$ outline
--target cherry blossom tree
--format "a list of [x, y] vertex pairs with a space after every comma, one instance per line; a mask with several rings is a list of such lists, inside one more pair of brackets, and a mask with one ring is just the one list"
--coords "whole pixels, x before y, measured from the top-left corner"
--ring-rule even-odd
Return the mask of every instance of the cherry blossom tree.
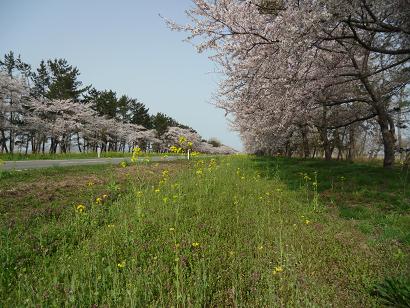
[[[233, 127], [241, 133], [246, 148], [253, 152], [278, 152], [291, 154], [297, 148], [301, 148], [305, 157], [311, 154], [309, 146], [310, 135], [319, 136], [326, 159], [330, 159], [334, 148], [340, 138], [340, 130], [373, 119], [377, 120], [384, 144], [384, 163], [387, 168], [393, 164], [394, 158], [395, 133], [392, 118], [392, 103], [399, 90], [408, 84], [409, 74], [407, 70], [409, 34], [408, 11], [402, 0], [395, 3], [385, 0], [370, 1], [366, 0], [342, 1], [283, 1], [193, 0], [194, 7], [186, 11], [191, 21], [189, 25], [179, 25], [171, 21], [167, 21], [171, 29], [189, 32], [188, 40], [195, 44], [199, 52], [212, 51], [211, 59], [217, 63], [225, 76], [215, 96], [215, 104], [233, 116]], [[348, 129], [349, 138], [354, 145], [354, 129]]]

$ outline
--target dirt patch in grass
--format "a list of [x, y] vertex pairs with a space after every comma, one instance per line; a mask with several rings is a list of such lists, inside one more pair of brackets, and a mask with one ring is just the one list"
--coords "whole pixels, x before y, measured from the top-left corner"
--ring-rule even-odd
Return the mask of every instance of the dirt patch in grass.
[[162, 170], [169, 170], [170, 175], [184, 169], [188, 166], [185, 162], [178, 161], [172, 162], [153, 163], [144, 165], [129, 166], [124, 168], [116, 166], [102, 166], [98, 169], [82, 170], [78, 172], [72, 173], [62, 169], [61, 174], [54, 172], [46, 173], [40, 177], [26, 178], [24, 182], [11, 180], [4, 183], [3, 187], [0, 191], [0, 215], [6, 217], [7, 225], [12, 226], [18, 223], [26, 223], [39, 218], [45, 219], [58, 217], [67, 206], [72, 206], [76, 204], [92, 200], [101, 195], [106, 194], [113, 198], [112, 190], [114, 186], [120, 190], [125, 190], [128, 183], [138, 183], [141, 185], [146, 185], [160, 178]]

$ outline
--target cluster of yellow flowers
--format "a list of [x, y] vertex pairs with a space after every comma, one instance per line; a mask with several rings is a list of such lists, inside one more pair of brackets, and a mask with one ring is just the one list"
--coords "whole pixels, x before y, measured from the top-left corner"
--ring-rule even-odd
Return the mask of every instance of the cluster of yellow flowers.
[[303, 220], [304, 224], [308, 225], [311, 224], [311, 220], [310, 220], [303, 215], [301, 217]]
[[86, 209], [85, 205], [81, 204], [80, 204], [75, 207], [77, 208], [75, 208], [78, 213], [84, 213]]
[[305, 173], [302, 175], [304, 180], [307, 182], [311, 180], [311, 179], [307, 173]]
[[281, 266], [275, 266], [272, 272], [273, 276], [274, 275], [278, 274], [284, 271], [284, 268]]
[[96, 204], [99, 205], [103, 204], [108, 198], [108, 195], [107, 194], [103, 194], [101, 197], [97, 197], [95, 201]]
[[[174, 145], [169, 148], [170, 152], [180, 154], [180, 153], [184, 153], [188, 150], [192, 149], [193, 143], [190, 141], [184, 136], [180, 136], [178, 141], [178, 145]], [[192, 153], [190, 154], [195, 156], [199, 154], [195, 152], [195, 154]]]
[[183, 153], [183, 149], [180, 147], [172, 146], [171, 145], [170, 150], [172, 153], [178, 153], [176, 154]]
[[160, 192], [160, 186], [164, 185], [168, 180], [169, 178], [169, 171], [165, 169], [165, 170], [162, 171], [162, 177], [160, 181], [159, 182], [158, 187], [153, 190], [157, 193]]
[[179, 144], [183, 147], [185, 147], [191, 149], [193, 145], [193, 143], [187, 140], [187, 138], [183, 136], [180, 136], [179, 139]]
[[[300, 172], [299, 174], [301, 177], [304, 182], [305, 180], [306, 185], [308, 185], [308, 182], [312, 181], [312, 179], [309, 175], [308, 173], [304, 173]], [[318, 184], [317, 179], [317, 173], [315, 170], [314, 174], [314, 178], [312, 184], [315, 190], [316, 189], [317, 189]]]
[[140, 156], [142, 151], [140, 147], [136, 146], [138, 147], [134, 147], [132, 154], [131, 162], [132, 161], [134, 163], [138, 161], [139, 156]]
[[208, 169], [212, 170], [213, 169], [217, 168], [217, 163], [216, 159], [211, 159], [209, 165], [208, 164]]
[[237, 175], [241, 180], [245, 180], [245, 176], [241, 173], [241, 169], [238, 167], [236, 173]]

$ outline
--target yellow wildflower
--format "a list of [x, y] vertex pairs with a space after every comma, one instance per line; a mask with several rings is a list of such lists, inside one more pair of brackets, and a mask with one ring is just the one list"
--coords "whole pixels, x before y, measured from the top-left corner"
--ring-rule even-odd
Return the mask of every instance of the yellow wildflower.
[[126, 266], [126, 262], [124, 259], [123, 261], [117, 264], [117, 267], [121, 269], [125, 267]]
[[87, 183], [87, 187], [88, 186], [90, 187], [94, 185], [94, 182], [90, 181]]
[[102, 195], [103, 200], [104, 199], [107, 199], [109, 197], [107, 196], [109, 195], [106, 194]]
[[258, 246], [258, 250], [263, 250], [264, 246], [263, 245], [259, 245], [261, 246]]
[[275, 274], [280, 273], [284, 271], [283, 267], [281, 266], [276, 266], [275, 268], [274, 266], [273, 275], [277, 275]]
[[196, 175], [202, 175], [203, 173], [202, 169], [199, 169], [196, 171]]
[[310, 224], [312, 222], [310, 220], [306, 219], [305, 222], [306, 225]]
[[123, 168], [127, 167], [127, 163], [124, 161], [123, 160], [120, 164], [121, 167]]
[[217, 164], [216, 159], [211, 159], [210, 163], [209, 164], [209, 168], [213, 168], [217, 166]]
[[84, 212], [86, 208], [83, 204], [80, 204], [76, 206], [76, 210], [77, 212], [82, 213]]
[[200, 243], [196, 242], [193, 242], [192, 245], [192, 247], [197, 248], [200, 246]]
[[306, 181], [310, 181], [312, 179], [307, 175], [309, 174], [305, 174], [304, 177], [305, 182]]
[[174, 229], [176, 228], [171, 227], [170, 229], [169, 227], [169, 231], [171, 231], [171, 232], [176, 230]]
[[116, 226], [113, 224], [108, 224], [107, 227], [109, 228], [113, 228]]
[[138, 157], [140, 156], [141, 152], [141, 148], [137, 147], [134, 147], [132, 155], [131, 161], [134, 163], [138, 161]]
[[185, 143], [187, 141], [186, 137], [182, 136], [179, 137], [179, 142], [181, 145]]
[[95, 204], [102, 204], [102, 199], [99, 197], [97, 197], [95, 202], [97, 203]]
[[160, 191], [160, 189], [158, 188], [154, 190], [155, 193], [159, 193]]

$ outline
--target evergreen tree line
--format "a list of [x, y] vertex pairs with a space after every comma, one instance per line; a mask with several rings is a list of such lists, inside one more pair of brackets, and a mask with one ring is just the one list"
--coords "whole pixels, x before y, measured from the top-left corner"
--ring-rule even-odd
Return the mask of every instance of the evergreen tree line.
[[[169, 127], [177, 127], [195, 132], [192, 128], [179, 123], [171, 117], [161, 112], [151, 115], [148, 108], [138, 100], [125, 95], [119, 95], [111, 89], [99, 90], [91, 85], [84, 85], [80, 78], [80, 72], [78, 68], [68, 63], [66, 59], [56, 59], [42, 60], [37, 68], [33, 69], [31, 65], [23, 61], [20, 55], [16, 56], [13, 51], [9, 51], [0, 62], [0, 70], [12, 79], [23, 80], [29, 90], [29, 96], [35, 99], [44, 99], [50, 102], [55, 101], [68, 101], [83, 105], [89, 105], [98, 116], [113, 120], [119, 123], [126, 124], [140, 125], [146, 129], [155, 131], [155, 136], [159, 141]], [[18, 137], [18, 128], [22, 124], [17, 110], [8, 107], [8, 111], [0, 110], [0, 153], [14, 153], [16, 144], [23, 139]], [[50, 152], [57, 152], [57, 142], [53, 144], [53, 139], [43, 138], [42, 143], [34, 147], [34, 141], [31, 151], [38, 152], [45, 151], [46, 143], [52, 143], [49, 147]], [[114, 140], [106, 150], [124, 150], [125, 146]], [[64, 147], [60, 141], [60, 148], [62, 152], [70, 151], [70, 147]], [[12, 98], [8, 100], [9, 106], [13, 104]], [[7, 121], [9, 129], [5, 129], [6, 125], [1, 125]], [[7, 91], [4, 86], [2, 92]], [[4, 114], [8, 113], [7, 120]], [[81, 152], [80, 142], [78, 148]], [[27, 144], [26, 153], [28, 148]]]

